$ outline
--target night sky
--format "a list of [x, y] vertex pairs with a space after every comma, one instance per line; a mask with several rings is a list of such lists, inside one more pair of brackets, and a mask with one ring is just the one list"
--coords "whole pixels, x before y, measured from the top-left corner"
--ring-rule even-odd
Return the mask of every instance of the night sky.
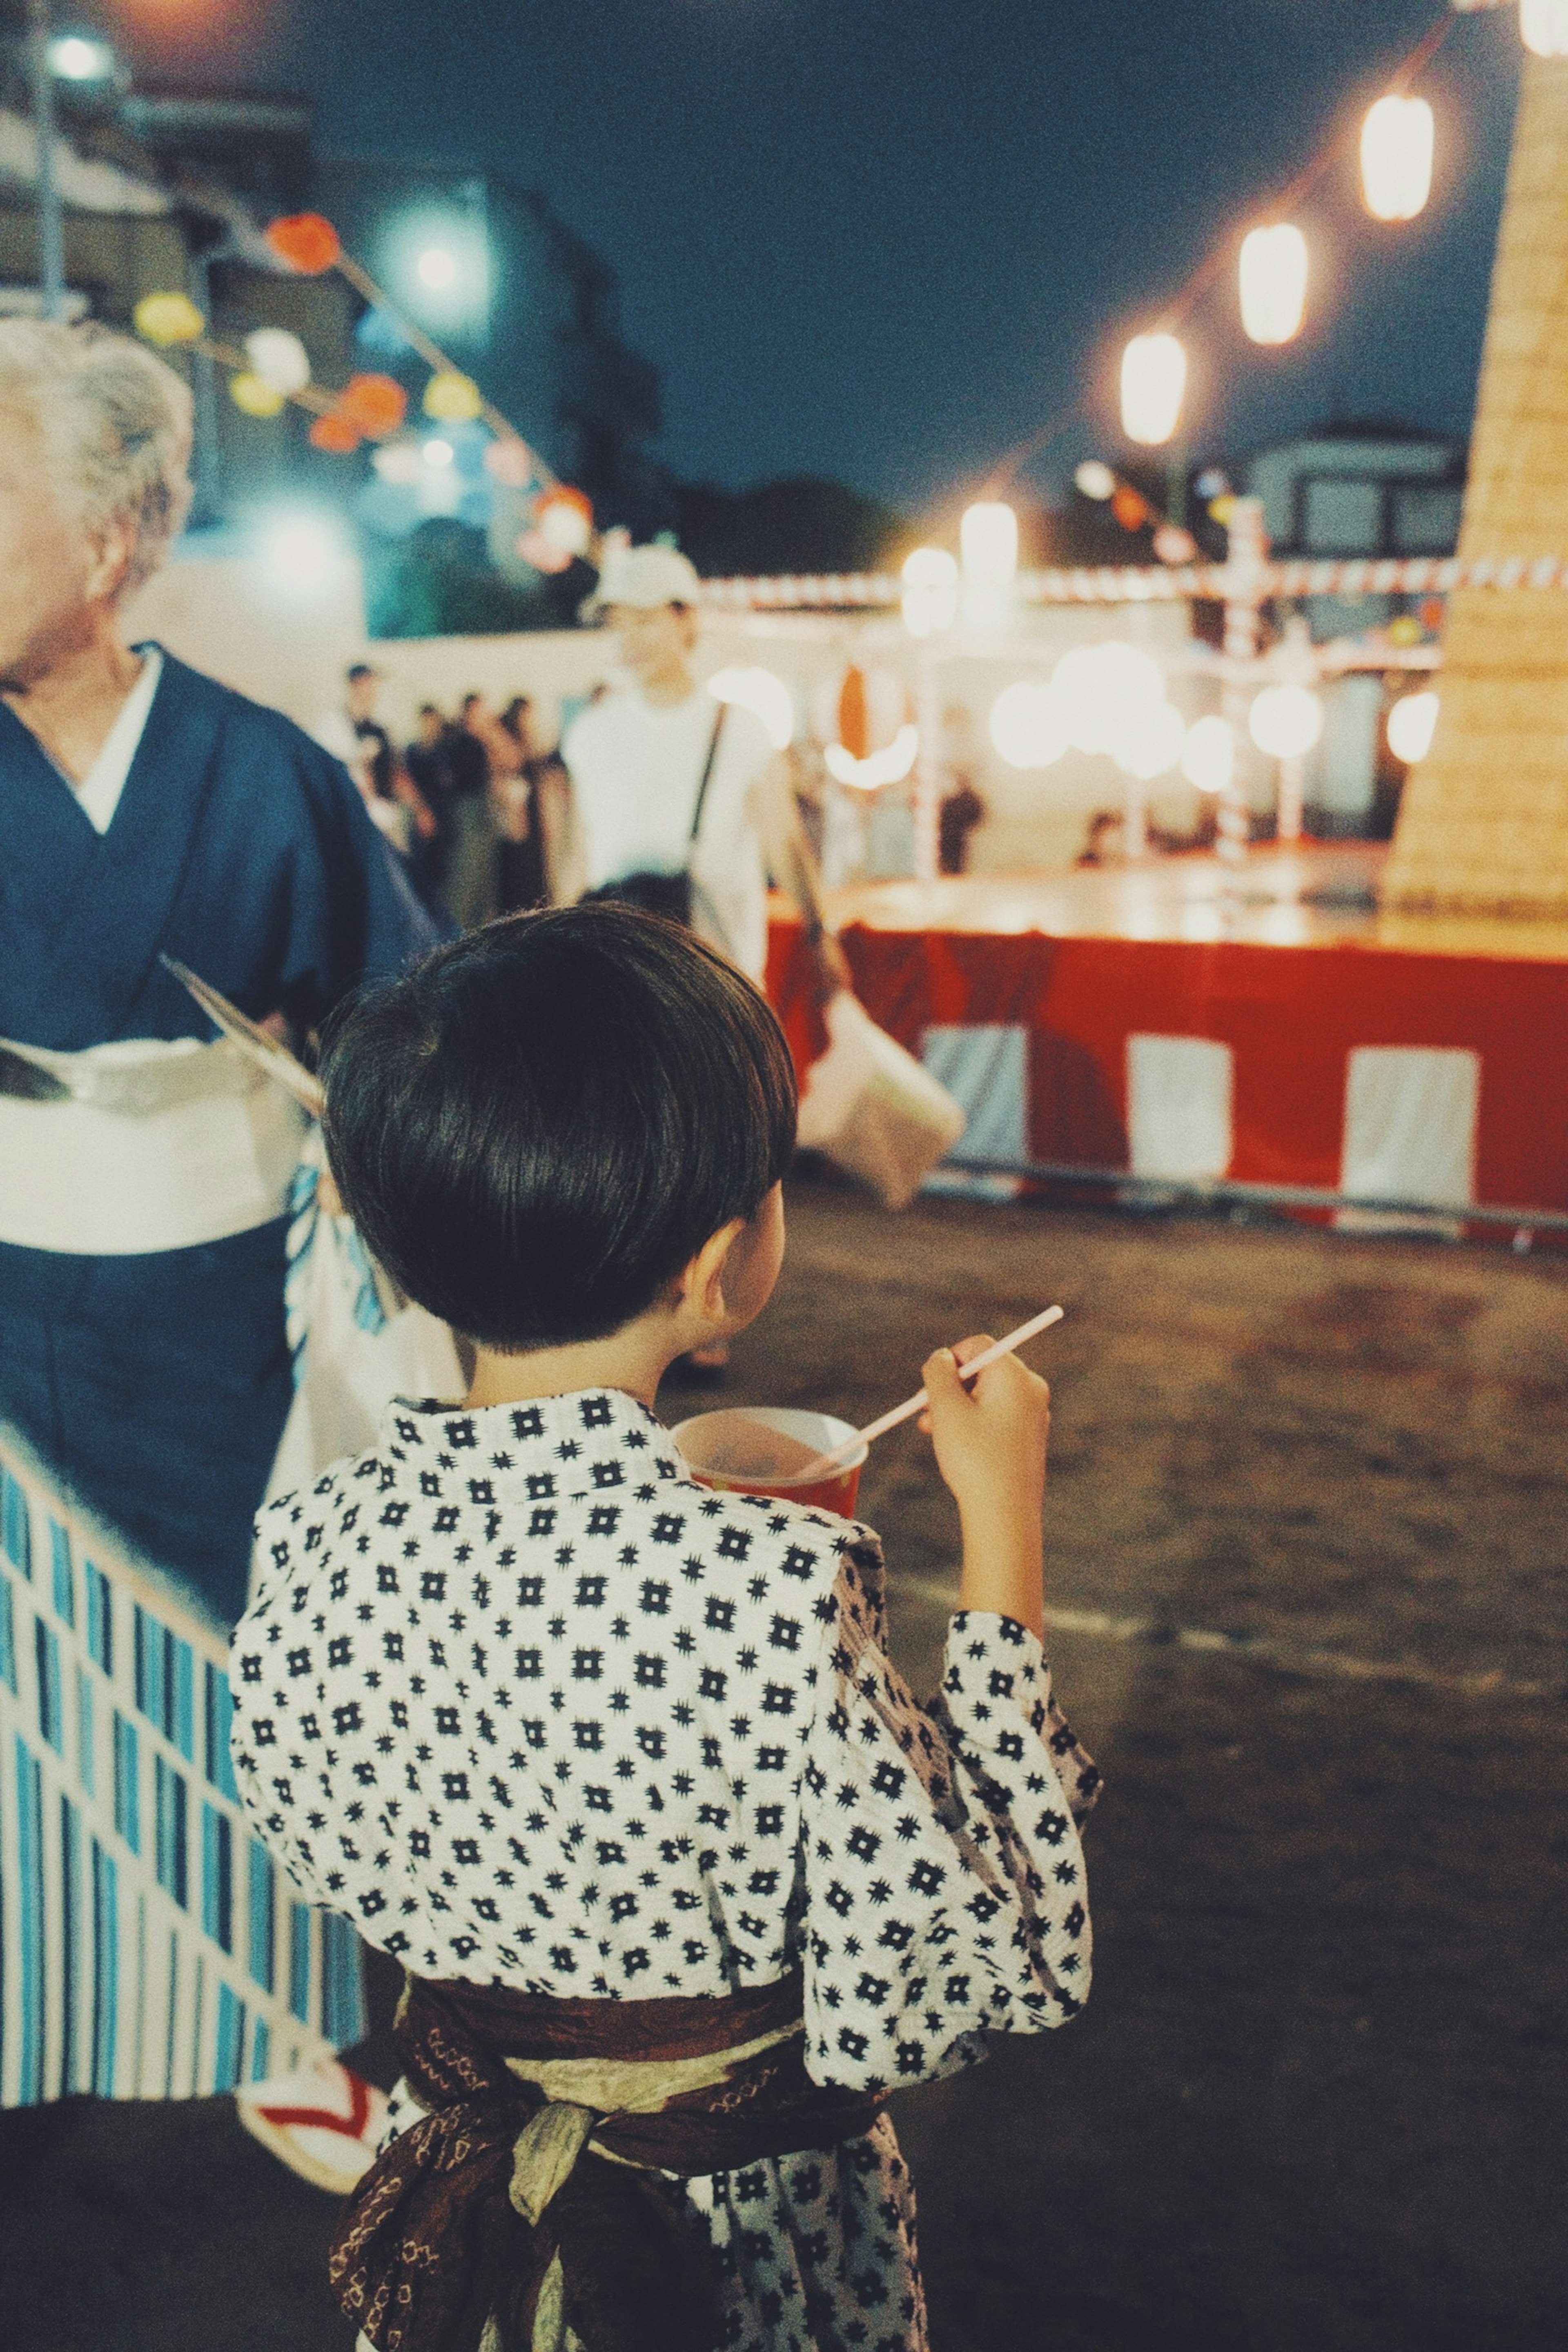
[[[1442, 14], [1439, 0], [247, 0], [247, 24], [227, 0], [182, 0], [184, 53], [145, 36], [132, 48], [167, 72], [304, 89], [317, 99], [322, 145], [471, 163], [534, 186], [619, 272], [626, 337], [661, 369], [667, 427], [658, 454], [682, 474], [733, 485], [804, 471], [835, 476], [921, 510], [972, 487], [999, 458], [1082, 398], [1087, 413], [1032, 462], [1030, 479], [1048, 489], [1091, 447], [1116, 456], [1115, 363], [1124, 334], [1148, 323], [1219, 235], [1238, 236], [1263, 199], [1381, 89], [1383, 75]], [[1194, 450], [1233, 453], [1328, 416], [1395, 415], [1447, 429], [1468, 424], [1520, 60], [1517, 10], [1459, 18], [1421, 88], [1438, 110], [1438, 180], [1429, 214], [1403, 230], [1371, 224], [1357, 204], [1353, 150], [1297, 216], [1312, 239], [1317, 280], [1307, 334], [1285, 354], [1255, 352], [1241, 337], [1229, 271], [1192, 322]], [[110, 21], [168, 25], [169, 0], [110, 0]]]

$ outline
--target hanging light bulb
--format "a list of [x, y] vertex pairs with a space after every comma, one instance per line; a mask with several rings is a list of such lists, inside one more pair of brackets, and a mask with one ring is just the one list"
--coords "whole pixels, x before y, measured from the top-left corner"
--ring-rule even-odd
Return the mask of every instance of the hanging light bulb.
[[1072, 649], [1058, 661], [1050, 684], [1074, 746], [1083, 751], [1117, 757], [1130, 734], [1165, 702], [1165, 677], [1157, 660], [1124, 640], [1113, 640]]
[[970, 630], [994, 631], [1004, 627], [1009, 616], [1018, 559], [1017, 517], [1011, 505], [988, 499], [970, 506], [962, 518], [960, 536], [963, 582], [963, 617]]
[[1171, 333], [1159, 333], [1136, 336], [1126, 345], [1121, 366], [1121, 407], [1123, 429], [1129, 439], [1145, 446], [1161, 446], [1171, 440], [1180, 421], [1186, 386], [1187, 359], [1184, 344]]
[[1435, 143], [1435, 124], [1432, 108], [1424, 99], [1390, 94], [1373, 104], [1365, 118], [1361, 139], [1361, 161], [1364, 202], [1372, 216], [1389, 223], [1415, 219], [1425, 209], [1431, 192]]
[[1312, 750], [1321, 736], [1326, 718], [1321, 698], [1310, 688], [1298, 684], [1282, 684], [1264, 688], [1254, 699], [1249, 714], [1249, 729], [1255, 744], [1268, 756], [1284, 761], [1302, 758]]
[[987, 588], [1006, 588], [1016, 577], [1018, 562], [1018, 526], [1015, 509], [1005, 502], [986, 500], [971, 505], [962, 517], [960, 539], [963, 572], [967, 583]]
[[1147, 783], [1174, 769], [1183, 754], [1187, 729], [1182, 714], [1166, 701], [1130, 714], [1121, 730], [1114, 755], [1124, 773]]
[[952, 628], [957, 617], [959, 598], [959, 574], [957, 562], [947, 550], [923, 546], [912, 551], [902, 565], [902, 618], [911, 636], [925, 638]]
[[1521, 0], [1521, 32], [1525, 46], [1536, 55], [1545, 58], [1568, 57], [1568, 0]]
[[991, 740], [999, 755], [1010, 765], [1019, 770], [1044, 769], [1055, 763], [1069, 747], [1071, 730], [1068, 712], [1051, 685], [1032, 681], [1019, 681], [1002, 689], [993, 707], [990, 719]]
[[1290, 342], [1300, 331], [1304, 319], [1309, 275], [1309, 252], [1302, 231], [1289, 223], [1254, 229], [1243, 242], [1240, 257], [1240, 298], [1244, 328], [1250, 340], [1261, 345], [1277, 346]]
[[1404, 696], [1392, 706], [1386, 722], [1387, 741], [1394, 757], [1408, 766], [1426, 759], [1431, 748], [1440, 703], [1437, 692], [1428, 689]]
[[1236, 770], [1237, 740], [1234, 730], [1226, 719], [1215, 714], [1198, 719], [1188, 730], [1181, 760], [1182, 772], [1186, 780], [1202, 792], [1218, 794], [1228, 791]]

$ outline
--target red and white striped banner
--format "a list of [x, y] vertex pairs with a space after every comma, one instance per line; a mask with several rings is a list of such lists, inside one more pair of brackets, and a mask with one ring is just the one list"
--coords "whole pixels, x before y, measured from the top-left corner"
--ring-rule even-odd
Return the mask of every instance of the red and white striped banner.
[[[1233, 602], [1321, 595], [1444, 594], [1461, 587], [1558, 590], [1568, 588], [1568, 558], [1486, 557], [1462, 562], [1457, 559], [1363, 559], [1144, 568], [1110, 567], [1042, 570], [1019, 573], [1016, 587], [1019, 604], [1039, 607], [1206, 600]], [[904, 593], [902, 582], [889, 573], [708, 580], [702, 583], [702, 604], [709, 611], [848, 611], [897, 607]]]

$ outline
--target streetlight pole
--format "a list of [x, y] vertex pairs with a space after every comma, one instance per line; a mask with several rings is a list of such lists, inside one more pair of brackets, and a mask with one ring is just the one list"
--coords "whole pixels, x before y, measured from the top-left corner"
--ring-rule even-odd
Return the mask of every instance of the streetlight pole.
[[36, 166], [38, 217], [39, 278], [44, 315], [50, 320], [63, 320], [66, 310], [62, 212], [57, 173], [57, 143], [54, 80], [49, 53], [51, 34], [49, 0], [27, 0], [28, 43], [37, 155]]

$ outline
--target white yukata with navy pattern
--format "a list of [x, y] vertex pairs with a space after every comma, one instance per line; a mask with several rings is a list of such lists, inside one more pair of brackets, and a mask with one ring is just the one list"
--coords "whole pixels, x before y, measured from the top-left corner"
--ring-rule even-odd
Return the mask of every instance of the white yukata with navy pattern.
[[[562, 1997], [719, 1996], [803, 1969], [807, 2067], [816, 2080], [874, 2092], [942, 2076], [978, 2061], [989, 2032], [1037, 2032], [1074, 2016], [1089, 1990], [1089, 1935], [1079, 1824], [1099, 1778], [1054, 1705], [1039, 1641], [1010, 1619], [971, 1612], [952, 1618], [940, 1697], [921, 1708], [886, 1659], [881, 1549], [868, 1529], [827, 1514], [696, 1486], [658, 1420], [624, 1392], [587, 1391], [475, 1411], [396, 1402], [377, 1446], [260, 1515], [252, 1601], [233, 1643], [234, 1768], [253, 1822], [294, 1883], [416, 1973]], [[689, 2182], [722, 2269], [728, 2344], [739, 2352], [924, 2352], [928, 2343], [909, 2175], [886, 2116], [863, 2139]]]

